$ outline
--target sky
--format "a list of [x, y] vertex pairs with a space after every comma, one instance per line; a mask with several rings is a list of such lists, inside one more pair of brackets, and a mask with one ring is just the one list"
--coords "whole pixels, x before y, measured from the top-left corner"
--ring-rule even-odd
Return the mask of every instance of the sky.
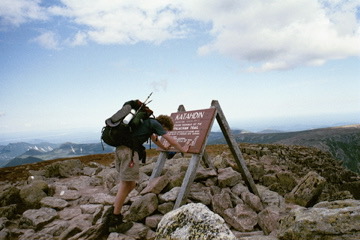
[[150, 107], [156, 115], [174, 113], [182, 103], [188, 111], [209, 108], [212, 100], [218, 100], [231, 128], [258, 131], [269, 128], [287, 130], [330, 125], [360, 123], [360, 0], [265, 0], [199, 0], [195, 1], [183, 0], [104, 0], [100, 1], [88, 0], [0, 0], [0, 140], [12, 136], [44, 136], [45, 132], [78, 131], [89, 131], [98, 134], [106, 119], [119, 109], [125, 101], [132, 99], [144, 100], [152, 92]]

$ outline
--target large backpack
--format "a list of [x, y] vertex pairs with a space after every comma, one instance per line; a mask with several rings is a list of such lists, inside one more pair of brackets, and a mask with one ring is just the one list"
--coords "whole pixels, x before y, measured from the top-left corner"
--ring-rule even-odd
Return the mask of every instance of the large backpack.
[[[105, 127], [103, 127], [101, 135], [101, 140], [107, 144], [111, 146], [115, 147], [123, 145], [128, 147], [136, 151], [142, 147], [142, 143], [139, 142], [136, 138], [132, 136], [132, 132], [141, 124], [142, 124], [143, 120], [148, 119], [154, 112], [144, 103], [139, 100], [130, 100], [132, 101], [125, 102], [122, 108], [111, 117], [105, 120]], [[124, 123], [124, 120], [130, 113], [133, 117], [129, 123]]]

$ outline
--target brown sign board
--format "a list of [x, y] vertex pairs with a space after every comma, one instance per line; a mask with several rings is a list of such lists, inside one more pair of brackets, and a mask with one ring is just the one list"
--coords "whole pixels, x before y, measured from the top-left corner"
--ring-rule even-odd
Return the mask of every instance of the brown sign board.
[[[215, 118], [216, 108], [209, 108], [211, 109], [206, 109], [190, 111], [178, 112], [170, 114], [174, 124], [173, 130], [168, 132], [171, 136], [175, 138], [180, 145], [183, 146], [187, 143], [191, 144], [188, 153], [201, 153]], [[172, 146], [168, 151], [177, 151]], [[163, 138], [162, 141], [166, 141]]]

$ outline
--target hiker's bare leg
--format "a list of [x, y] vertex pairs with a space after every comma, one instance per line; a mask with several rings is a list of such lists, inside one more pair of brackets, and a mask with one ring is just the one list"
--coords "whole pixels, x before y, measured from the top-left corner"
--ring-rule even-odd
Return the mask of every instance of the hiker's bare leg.
[[114, 206], [114, 214], [120, 214], [121, 212], [121, 210], [126, 198], [131, 191], [135, 188], [136, 184], [136, 182], [134, 181], [120, 181], [120, 182], [117, 194], [115, 199]]

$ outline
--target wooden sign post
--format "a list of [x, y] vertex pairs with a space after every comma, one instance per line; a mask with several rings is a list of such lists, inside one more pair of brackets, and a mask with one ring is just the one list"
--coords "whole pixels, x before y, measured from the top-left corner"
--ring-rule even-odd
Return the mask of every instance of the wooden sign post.
[[[178, 107], [178, 112], [171, 114], [171, 116], [174, 122], [174, 129], [168, 133], [172, 136], [182, 145], [189, 143], [190, 147], [188, 153], [193, 153], [179, 193], [175, 202], [174, 209], [178, 208], [185, 202], [190, 189], [191, 185], [195, 178], [200, 159], [206, 155], [205, 150], [206, 142], [215, 118], [216, 118], [238, 166], [243, 178], [251, 191], [261, 199], [251, 175], [247, 168], [239, 147], [234, 137], [232, 136], [230, 128], [226, 120], [218, 101], [212, 100], [211, 108], [192, 111], [185, 111], [185, 109], [182, 105]], [[151, 176], [150, 181], [160, 175], [166, 160], [166, 156], [165, 152], [161, 152], [156, 163]], [[205, 157], [204, 159], [207, 166], [213, 166]], [[175, 151], [175, 149], [170, 149], [167, 151]]]

